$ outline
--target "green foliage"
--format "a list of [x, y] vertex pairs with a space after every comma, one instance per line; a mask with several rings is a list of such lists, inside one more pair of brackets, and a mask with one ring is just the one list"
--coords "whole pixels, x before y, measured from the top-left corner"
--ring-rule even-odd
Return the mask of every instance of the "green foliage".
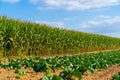
[[60, 76], [54, 75], [52, 76], [52, 80], [63, 80]]
[[20, 79], [24, 74], [28, 72], [27, 70], [21, 70], [17, 69], [16, 68], [15, 73], [19, 75], [16, 77]]
[[73, 75], [71, 76], [74, 76], [78, 78], [80, 80], [82, 79], [82, 75], [81, 72], [77, 71], [73, 71], [71, 74]]
[[83, 79], [82, 78], [82, 73], [78, 71], [72, 70], [74, 71], [68, 70], [67, 71], [65, 70], [61, 72], [59, 76], [61, 77], [65, 80], [73, 80], [72, 77], [73, 76], [79, 80]]
[[112, 80], [120, 80], [120, 73], [119, 73], [115, 75], [114, 76]]
[[76, 53], [86, 51], [92, 51], [103, 50], [112, 49], [116, 49], [120, 48], [120, 39], [118, 38], [106, 37], [106, 36], [91, 34], [74, 31], [64, 29], [54, 28], [51, 27], [47, 25], [42, 24], [38, 24], [24, 21], [17, 20], [5, 17], [6, 16], [1, 16], [0, 19], [0, 52], [4, 52], [3, 53], [4, 56], [13, 55], [20, 55], [18, 54], [26, 55], [40, 55], [55, 54], [59, 54]]
[[[19, 75], [19, 77], [23, 75], [25, 72], [26, 74], [26, 72], [19, 70], [24, 67], [25, 68], [30, 67], [28, 68], [32, 68], [35, 72], [40, 72], [40, 71], [45, 73], [45, 76], [40, 80], [52, 80], [57, 79], [59, 80], [60, 78], [64, 80], [72, 80], [73, 76], [77, 78], [79, 80], [83, 79], [82, 78], [82, 74], [83, 76], [84, 72], [89, 71], [93, 73], [95, 70], [99, 70], [104, 68], [108, 68], [106, 67], [111, 66], [115, 64], [119, 64], [120, 62], [120, 50], [116, 51], [106, 52], [101, 52], [94, 54], [85, 54], [69, 56], [64, 56], [58, 57], [58, 56], [50, 58], [48, 58], [44, 59], [40, 57], [26, 58], [18, 58], [16, 59], [8, 58], [8, 60], [2, 61], [0, 61], [0, 68], [2, 68], [15, 69], [17, 74]], [[51, 75], [50, 71], [53, 70], [54, 72], [59, 69], [63, 70], [61, 71], [63, 72], [60, 72], [59, 76], [53, 75]], [[117, 76], [114, 77], [118, 78], [118, 74]]]
[[52, 75], [48, 72], [46, 72], [45, 76], [39, 80], [52, 80]]

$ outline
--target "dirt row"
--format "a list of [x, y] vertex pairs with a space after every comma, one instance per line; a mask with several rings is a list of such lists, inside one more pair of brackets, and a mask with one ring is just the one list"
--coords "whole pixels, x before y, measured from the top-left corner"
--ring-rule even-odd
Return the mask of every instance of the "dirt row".
[[119, 72], [120, 72], [120, 65], [118, 64], [116, 64], [116, 65], [108, 67], [108, 68], [98, 71], [95, 71], [93, 74], [91, 73], [83, 75], [83, 80], [112, 80], [112, 77]]
[[[44, 73], [42, 72], [37, 72], [39, 73], [34, 72], [31, 68], [27, 69], [28, 71], [29, 72], [25, 74], [19, 79], [17, 74], [14, 73], [14, 70], [2, 69], [4, 68], [0, 69], [0, 80], [40, 80], [40, 77], [41, 79], [44, 75]], [[98, 71], [93, 72], [95, 73], [87, 73], [83, 75], [83, 79], [81, 80], [112, 80], [112, 77], [119, 72], [120, 72], [120, 66], [118, 63], [117, 65], [111, 66], [105, 69]], [[51, 74], [53, 74], [60, 75], [58, 74], [62, 71], [60, 70], [58, 70], [54, 73]]]

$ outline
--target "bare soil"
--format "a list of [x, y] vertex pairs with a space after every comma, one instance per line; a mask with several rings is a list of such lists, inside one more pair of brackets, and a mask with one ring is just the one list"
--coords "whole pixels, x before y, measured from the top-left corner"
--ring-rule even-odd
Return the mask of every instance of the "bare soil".
[[[44, 75], [44, 73], [42, 72], [37, 72], [39, 73], [34, 72], [31, 68], [27, 69], [28, 71], [29, 72], [25, 74], [19, 79], [17, 74], [14, 73], [15, 70], [10, 70], [1, 68], [0, 71], [0, 80], [40, 80]], [[120, 72], [120, 65], [118, 64], [116, 64], [116, 65], [108, 67], [108, 68], [98, 71], [96, 71], [93, 73], [86, 73], [83, 75], [83, 79], [81, 80], [112, 80], [112, 77], [119, 72]], [[51, 74], [54, 74], [59, 75], [59, 73], [63, 70], [58, 70], [55, 72]], [[24, 70], [23, 68], [22, 70]], [[76, 78], [75, 80], [77, 80]]]
[[112, 80], [112, 77], [119, 72], [120, 72], [120, 65], [118, 64], [111, 66], [105, 69], [98, 71], [93, 72], [95, 73], [91, 73], [83, 75], [83, 80]]
[[[44, 75], [44, 73], [42, 72], [34, 72], [32, 68], [24, 69], [20, 69], [23, 70], [28, 70], [28, 72], [24, 74], [20, 79], [18, 76], [19, 75], [15, 73], [14, 74], [15, 70], [10, 70], [2, 68], [0, 70], [0, 80], [40, 80]], [[51, 72], [53, 76], [53, 74], [59, 75], [59, 73], [63, 70], [58, 70], [55, 72]]]

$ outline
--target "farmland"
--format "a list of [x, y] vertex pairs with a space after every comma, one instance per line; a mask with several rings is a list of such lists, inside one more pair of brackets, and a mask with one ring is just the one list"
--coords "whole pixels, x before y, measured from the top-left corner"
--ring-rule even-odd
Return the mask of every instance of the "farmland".
[[[97, 70], [99, 70], [107, 68], [110, 66], [120, 63], [120, 58], [119, 60], [120, 55], [120, 51], [113, 51], [109, 52], [101, 52], [94, 54], [88, 54], [69, 56], [65, 56], [61, 57], [57, 56], [52, 58], [48, 58], [44, 59], [40, 57], [19, 58], [15, 59], [10, 58], [2, 62], [0, 62], [0, 67], [3, 68], [10, 70], [16, 70], [13, 72], [17, 74], [17, 79], [18, 77], [20, 78], [24, 75], [28, 73], [29, 73], [29, 68], [30, 68], [35, 72], [37, 73], [40, 72], [44, 74], [45, 75], [41, 76], [41, 80], [56, 80], [57, 77], [57, 80], [74, 80], [73, 77], [74, 76], [80, 80], [82, 79], [82, 75], [84, 75], [86, 71], [87, 72], [93, 73]], [[56, 74], [55, 72], [58, 71], [59, 69], [59, 73]], [[25, 70], [20, 70], [23, 69]], [[52, 73], [54, 74], [51, 74]]]
[[[71, 30], [56, 28], [52, 28], [54, 27], [44, 24], [38, 24], [33, 22], [23, 21], [16, 19], [9, 18], [5, 16], [0, 16], [0, 57], [8, 57], [3, 60], [0, 61], [0, 80], [5, 80], [12, 79], [14, 78], [15, 80], [19, 79], [24, 80], [32, 80], [30, 79], [39, 80], [84, 80], [88, 80], [85, 74], [88, 73], [93, 74], [97, 71], [108, 69], [112, 71], [115, 68], [119, 68], [120, 58], [120, 38], [111, 37], [95, 34], [80, 32]], [[114, 74], [108, 78], [111, 79], [115, 75], [113, 78], [119, 77], [118, 71], [115, 69]], [[91, 51], [96, 51], [99, 53], [84, 54], [82, 53], [93, 52]], [[23, 58], [19, 56], [28, 56]], [[29, 76], [29, 78], [25, 78], [25, 76]], [[15, 56], [15, 59], [10, 57]], [[109, 50], [111, 51], [105, 51], [103, 50]], [[3, 73], [7, 74], [3, 76]], [[8, 72], [11, 75], [7, 75]], [[105, 52], [99, 52], [103, 51]], [[62, 56], [65, 55], [67, 56]], [[93, 79], [88, 79], [91, 80]]]
[[119, 49], [120, 47], [120, 39], [118, 38], [109, 37], [101, 35], [92, 34], [69, 30], [56, 28], [51, 28], [53, 27], [43, 24], [38, 24], [25, 21], [18, 20], [10, 18], [3, 16], [1, 16], [0, 19], [0, 50], [1, 56], [22, 55], [50, 55], [59, 54], [57, 55], [64, 54], [75, 54], [83, 52], [97, 51]]

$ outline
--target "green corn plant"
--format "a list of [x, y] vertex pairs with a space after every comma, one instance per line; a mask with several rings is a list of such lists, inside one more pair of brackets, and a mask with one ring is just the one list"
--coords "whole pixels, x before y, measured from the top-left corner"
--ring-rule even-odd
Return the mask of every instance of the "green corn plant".
[[65, 29], [55, 28], [52, 27], [48, 25], [42, 24], [38, 24], [31, 22], [23, 21], [10, 18], [9, 18], [5, 16], [0, 16], [0, 52], [2, 52], [4, 56], [11, 55], [45, 55], [50, 54], [48, 55], [61, 54], [76, 54], [82, 52], [97, 51], [102, 50], [119, 49], [120, 47], [120, 38], [117, 38], [100, 35], [87, 33], [75, 31]]

